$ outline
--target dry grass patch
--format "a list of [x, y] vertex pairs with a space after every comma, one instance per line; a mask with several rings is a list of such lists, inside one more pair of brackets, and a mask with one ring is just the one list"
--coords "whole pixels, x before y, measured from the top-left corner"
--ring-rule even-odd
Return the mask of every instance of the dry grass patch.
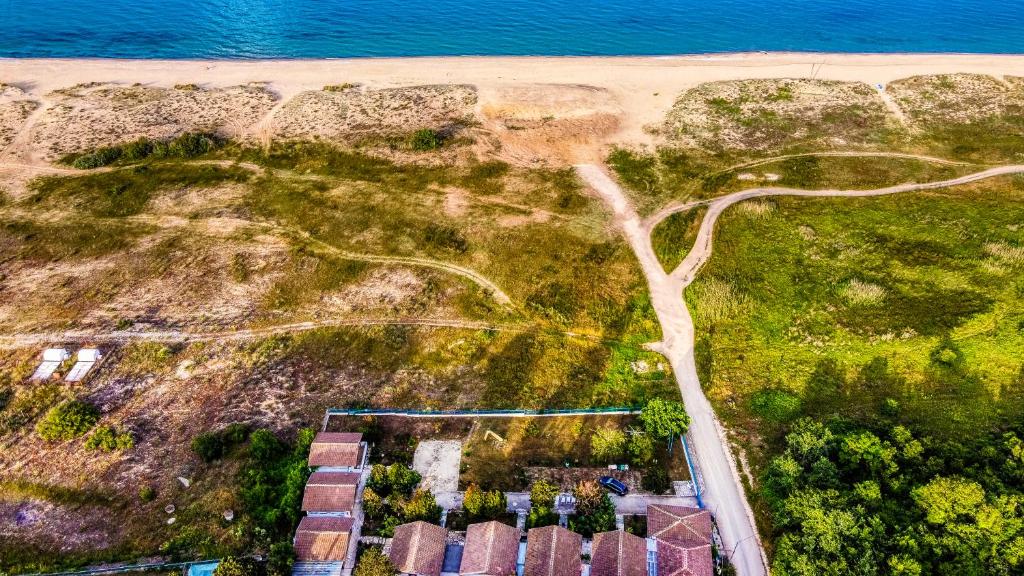
[[945, 122], [960, 124], [967, 123], [1012, 112], [1019, 113], [1024, 102], [1024, 83], [1016, 79], [1010, 82], [1004, 82], [992, 76], [976, 74], [949, 74], [947, 75], [917, 76], [892, 82], [886, 88], [909, 118], [915, 123], [927, 125]]
[[679, 146], [717, 151], [734, 150], [763, 151], [810, 145], [825, 149], [854, 146], [877, 146], [891, 141], [898, 134], [898, 123], [889, 114], [883, 102], [874, 89], [863, 83], [797, 79], [747, 80], [706, 83], [689, 90], [680, 97], [668, 114], [665, 127], [670, 141]]
[[31, 100], [28, 94], [16, 86], [5, 84], [0, 84], [0, 150], [10, 145], [28, 118], [40, 105], [37, 101]]
[[260, 83], [219, 89], [196, 88], [187, 90], [136, 85], [90, 84], [59, 90], [49, 95], [57, 101], [41, 118], [33, 133], [33, 145], [51, 158], [104, 146], [123, 143], [143, 137], [156, 140], [167, 140], [187, 132], [210, 132], [226, 137], [244, 137], [274, 106], [277, 96]]
[[324, 90], [302, 92], [284, 105], [274, 118], [274, 137], [285, 139], [318, 139], [349, 142], [361, 137], [410, 132], [425, 128], [439, 129], [452, 124], [464, 123], [472, 120], [477, 99], [475, 87], [466, 85], [429, 85], [398, 88], [374, 89], [348, 85], [327, 86]]

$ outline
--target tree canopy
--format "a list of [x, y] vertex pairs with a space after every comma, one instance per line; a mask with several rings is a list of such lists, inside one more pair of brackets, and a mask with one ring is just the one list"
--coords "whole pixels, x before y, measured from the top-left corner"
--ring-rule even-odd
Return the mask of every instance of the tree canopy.
[[658, 399], [652, 399], [643, 409], [639, 418], [647, 432], [657, 437], [666, 437], [685, 434], [691, 421], [685, 411], [684, 405], [680, 402]]

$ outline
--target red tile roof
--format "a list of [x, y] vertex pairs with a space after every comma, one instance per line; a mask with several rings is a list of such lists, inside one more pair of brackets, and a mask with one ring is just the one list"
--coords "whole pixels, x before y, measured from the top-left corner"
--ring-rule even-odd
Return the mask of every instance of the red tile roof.
[[662, 505], [649, 505], [648, 510], [648, 535], [657, 539], [657, 550], [658, 576], [710, 576], [713, 572], [713, 563], [711, 551], [711, 539], [712, 523], [709, 511], [686, 507]]
[[315, 517], [305, 516], [301, 520], [296, 532], [294, 544], [298, 561], [344, 561], [347, 555], [350, 532], [353, 524], [353, 519], [346, 517]]
[[647, 544], [645, 539], [620, 530], [594, 534], [591, 557], [591, 576], [647, 576]]
[[521, 533], [518, 529], [496, 521], [472, 524], [467, 527], [466, 539], [459, 572], [461, 575], [508, 576], [515, 574], [516, 570]]
[[580, 535], [558, 526], [548, 526], [528, 530], [527, 551], [524, 576], [580, 576], [582, 568], [581, 558], [582, 546], [582, 539]]
[[302, 510], [308, 512], [351, 512], [354, 506], [360, 474], [353, 472], [331, 472], [317, 471], [311, 475], [306, 485], [302, 503]]
[[445, 551], [447, 532], [445, 528], [421, 521], [396, 526], [389, 554], [390, 558], [400, 573], [407, 574], [415, 574], [423, 576], [438, 576], [441, 572]]
[[341, 433], [319, 432], [310, 447], [309, 462], [310, 467], [357, 467], [360, 462], [360, 444], [362, 435], [358, 433]]

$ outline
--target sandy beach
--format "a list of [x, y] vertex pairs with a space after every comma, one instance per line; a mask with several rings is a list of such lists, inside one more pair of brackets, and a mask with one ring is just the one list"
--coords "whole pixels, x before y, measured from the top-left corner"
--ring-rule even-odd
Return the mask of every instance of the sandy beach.
[[42, 97], [54, 90], [87, 83], [139, 84], [166, 87], [190, 82], [205, 88], [236, 86], [252, 82], [264, 83], [283, 103], [306, 90], [319, 90], [329, 84], [353, 83], [373, 88], [384, 88], [436, 84], [466, 84], [476, 86], [480, 111], [516, 109], [522, 115], [586, 115], [598, 110], [616, 115], [616, 128], [603, 136], [608, 143], [645, 144], [653, 141], [646, 127], [659, 123], [681, 92], [704, 82], [757, 78], [812, 78], [822, 80], [859, 81], [874, 86], [910, 76], [959, 72], [1006, 76], [1024, 76], [1024, 56], [1015, 55], [759, 53], [665, 57], [446, 57], [317, 60], [221, 61], [0, 59], [0, 82], [20, 87], [31, 96]]

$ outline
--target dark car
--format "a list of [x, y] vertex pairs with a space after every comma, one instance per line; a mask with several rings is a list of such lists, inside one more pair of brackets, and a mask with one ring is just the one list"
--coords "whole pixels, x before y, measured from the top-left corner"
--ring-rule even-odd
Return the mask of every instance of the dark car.
[[604, 476], [599, 478], [600, 485], [613, 492], [621, 496], [625, 496], [628, 492], [628, 487], [620, 481], [610, 476]]

